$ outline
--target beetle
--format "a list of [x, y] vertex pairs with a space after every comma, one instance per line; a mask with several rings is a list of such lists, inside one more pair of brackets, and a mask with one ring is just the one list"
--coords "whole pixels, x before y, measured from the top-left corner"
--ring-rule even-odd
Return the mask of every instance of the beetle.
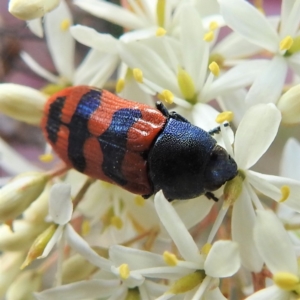
[[51, 96], [45, 104], [42, 126], [46, 138], [55, 151], [66, 164], [87, 175], [120, 186], [126, 190], [147, 198], [161, 190], [169, 201], [189, 199], [205, 194], [209, 199], [218, 200], [212, 193], [237, 175], [237, 166], [235, 162], [222, 147], [218, 145], [212, 135], [218, 132], [220, 128], [208, 132], [192, 124], [183, 117], [175, 112], [169, 112], [161, 102], [157, 102], [156, 109], [144, 104], [123, 99], [105, 90], [87, 86], [76, 86], [67, 88]]

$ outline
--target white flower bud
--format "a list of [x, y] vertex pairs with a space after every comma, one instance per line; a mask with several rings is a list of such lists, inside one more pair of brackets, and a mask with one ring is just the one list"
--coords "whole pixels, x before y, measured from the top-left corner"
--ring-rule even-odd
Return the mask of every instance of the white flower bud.
[[4, 296], [8, 288], [12, 282], [17, 276], [20, 272], [20, 267], [24, 258], [24, 254], [20, 252], [9, 252], [1, 255], [0, 260], [0, 297]]
[[52, 10], [57, 7], [60, 2], [59, 0], [32, 0], [28, 1], [24, 0], [10, 0], [9, 5], [9, 12], [14, 16], [22, 20], [30, 20], [42, 17], [43, 16], [48, 12]]
[[278, 102], [277, 106], [280, 111], [281, 111], [282, 115], [282, 122], [285, 124], [292, 125], [300, 123], [300, 84], [298, 84], [287, 91], [287, 92], [282, 95]]
[[33, 299], [32, 294], [40, 289], [42, 282], [42, 273], [38, 272], [34, 270], [29, 270], [21, 273], [16, 279], [10, 286], [6, 294], [6, 299], [9, 300]]
[[14, 84], [8, 84], [0, 84], [0, 111], [5, 114], [15, 119], [31, 124], [35, 125], [39, 125], [41, 121], [43, 114], [43, 109], [47, 98], [44, 94], [39, 91], [32, 88], [20, 85]]
[[34, 201], [38, 198], [43, 191], [47, 182], [49, 178], [47, 174], [36, 172], [32, 172], [30, 173], [25, 173], [20, 175], [15, 178], [1, 189], [0, 190], [0, 221], [5, 221], [14, 219], [18, 216]]

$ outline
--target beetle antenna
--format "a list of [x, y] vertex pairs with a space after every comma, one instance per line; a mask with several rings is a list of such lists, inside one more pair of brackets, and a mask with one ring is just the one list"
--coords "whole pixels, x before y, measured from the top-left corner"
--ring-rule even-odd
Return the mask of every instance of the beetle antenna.
[[[221, 128], [222, 127], [218, 126], [214, 128], [213, 129], [208, 131], [208, 133], [212, 136], [215, 134], [219, 134], [221, 130]], [[229, 125], [229, 123], [227, 122], [223, 124], [225, 125], [223, 126], [228, 127]]]

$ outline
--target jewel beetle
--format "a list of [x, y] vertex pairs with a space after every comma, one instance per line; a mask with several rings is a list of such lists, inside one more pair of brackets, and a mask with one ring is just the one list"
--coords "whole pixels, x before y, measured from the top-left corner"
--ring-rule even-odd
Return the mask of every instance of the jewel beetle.
[[146, 198], [161, 190], [169, 201], [176, 199], [189, 199], [204, 194], [209, 198], [217, 200], [212, 192], [218, 189], [227, 181], [235, 177], [237, 173], [237, 166], [235, 162], [222, 147], [218, 145], [212, 136], [218, 129], [208, 132], [193, 125], [183, 117], [175, 112], [170, 112], [158, 101], [155, 109], [147, 105], [122, 99], [108, 91], [87, 86], [76, 86], [67, 88], [51, 96], [45, 104], [42, 126], [46, 138], [54, 150], [67, 165], [89, 176], [115, 184], [133, 193], [141, 195]]

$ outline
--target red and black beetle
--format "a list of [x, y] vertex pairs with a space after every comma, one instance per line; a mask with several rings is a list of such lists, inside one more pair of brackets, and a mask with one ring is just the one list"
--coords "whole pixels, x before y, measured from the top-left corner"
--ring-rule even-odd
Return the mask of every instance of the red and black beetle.
[[212, 135], [215, 131], [207, 132], [200, 128], [193, 125], [180, 115], [174, 112], [169, 113], [165, 107], [158, 101], [156, 109], [144, 104], [134, 102], [123, 99], [105, 90], [84, 86], [77, 86], [64, 89], [50, 97], [45, 106], [42, 127], [47, 139], [57, 153], [66, 164], [89, 176], [115, 184], [133, 193], [141, 195], [147, 198], [161, 189], [168, 200], [179, 199], [189, 199], [204, 194], [216, 200], [212, 192], [237, 175], [237, 165], [224, 149], [218, 145]]

